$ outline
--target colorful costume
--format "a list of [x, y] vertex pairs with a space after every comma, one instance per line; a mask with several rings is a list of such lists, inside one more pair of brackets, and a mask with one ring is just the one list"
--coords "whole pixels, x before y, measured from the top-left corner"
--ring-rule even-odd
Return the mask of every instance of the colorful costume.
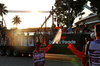
[[51, 44], [50, 43], [47, 47], [43, 48], [39, 48], [39, 50], [38, 52], [35, 48], [35, 51], [33, 53], [33, 58], [34, 66], [45, 66], [45, 53], [51, 48]]

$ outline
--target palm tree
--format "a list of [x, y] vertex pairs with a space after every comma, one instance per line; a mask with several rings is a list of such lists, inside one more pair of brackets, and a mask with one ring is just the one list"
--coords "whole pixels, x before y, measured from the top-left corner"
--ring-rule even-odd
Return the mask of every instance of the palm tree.
[[3, 20], [5, 24], [6, 27], [6, 24], [4, 20], [3, 15], [7, 15], [5, 14], [8, 13], [8, 10], [5, 9], [7, 8], [4, 4], [0, 3], [0, 15], [2, 18], [2, 22], [1, 26], [3, 26]]
[[15, 25], [16, 23], [16, 28], [19, 26], [17, 25], [21, 23], [21, 22], [20, 18], [17, 14], [13, 19], [12, 23]]

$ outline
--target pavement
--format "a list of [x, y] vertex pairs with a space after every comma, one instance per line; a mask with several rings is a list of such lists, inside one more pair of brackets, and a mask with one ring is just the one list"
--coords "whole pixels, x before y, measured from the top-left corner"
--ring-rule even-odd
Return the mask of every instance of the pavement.
[[71, 55], [61, 54], [53, 54], [49, 53], [51, 54], [47, 53], [45, 55], [45, 59], [48, 60], [52, 60], [65, 61], [73, 61], [71, 60], [80, 61], [78, 62], [82, 61], [75, 55]]

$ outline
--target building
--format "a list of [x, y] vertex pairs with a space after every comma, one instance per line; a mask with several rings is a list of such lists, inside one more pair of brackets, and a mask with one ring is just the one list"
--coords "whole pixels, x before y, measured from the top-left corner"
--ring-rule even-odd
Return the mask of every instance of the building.
[[90, 15], [82, 19], [75, 23], [76, 26], [77, 24], [81, 26], [84, 24], [87, 24], [89, 28], [91, 28], [92, 31], [94, 29], [94, 25], [97, 23], [100, 23], [100, 19], [99, 21], [100, 17], [95, 14], [96, 15], [91, 14], [93, 15]]

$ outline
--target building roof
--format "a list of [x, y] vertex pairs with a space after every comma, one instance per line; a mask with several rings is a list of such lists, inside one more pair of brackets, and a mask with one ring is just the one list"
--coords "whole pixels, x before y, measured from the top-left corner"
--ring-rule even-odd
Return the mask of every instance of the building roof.
[[[95, 15], [88, 16], [82, 19], [75, 23], [75, 24], [79, 24], [86, 20], [96, 17], [97, 17], [96, 13]], [[91, 21], [90, 20], [90, 22], [91, 22]]]
[[91, 21], [84, 24], [92, 24], [99, 23], [100, 21], [100, 20], [94, 20], [96, 21]]

